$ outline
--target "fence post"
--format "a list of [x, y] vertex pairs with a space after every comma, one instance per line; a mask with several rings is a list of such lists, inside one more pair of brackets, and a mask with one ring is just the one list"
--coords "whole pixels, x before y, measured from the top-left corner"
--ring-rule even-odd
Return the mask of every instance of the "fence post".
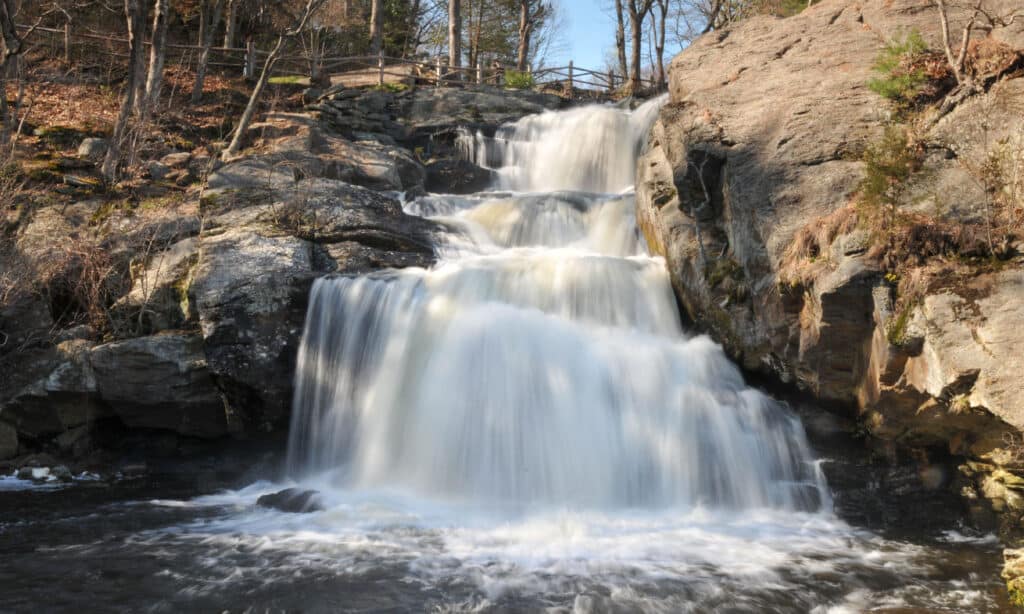
[[443, 74], [442, 73], [442, 64], [440, 56], [436, 60], [436, 87], [441, 87], [442, 83]]
[[383, 87], [385, 82], [384, 65], [385, 67], [383, 49], [378, 51], [378, 86]]
[[574, 64], [573, 60], [570, 60], [568, 66], [568, 96], [570, 100], [574, 97]]
[[478, 60], [476, 68], [476, 80], [477, 84], [483, 84], [483, 68], [482, 63]]
[[613, 70], [609, 70], [607, 74], [608, 82], [608, 89], [609, 93], [614, 93], [615, 89], [615, 74]]
[[255, 77], [256, 55], [255, 48], [255, 43], [250, 39], [246, 44], [245, 65], [243, 71], [243, 77], [248, 80], [253, 80]]
[[70, 20], [65, 22], [64, 29], [64, 60], [66, 64], [70, 64], [71, 58], [71, 25]]

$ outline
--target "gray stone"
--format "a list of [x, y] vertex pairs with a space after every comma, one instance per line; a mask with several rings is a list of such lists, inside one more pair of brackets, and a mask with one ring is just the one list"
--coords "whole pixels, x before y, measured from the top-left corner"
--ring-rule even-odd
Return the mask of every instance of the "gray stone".
[[189, 293], [199, 318], [204, 348], [210, 371], [214, 374], [232, 406], [252, 417], [255, 428], [268, 428], [286, 416], [290, 398], [290, 385], [298, 343], [302, 328], [308, 291], [315, 276], [311, 243], [291, 236], [267, 236], [252, 229], [238, 227], [204, 239], [200, 257]]
[[166, 179], [171, 172], [171, 168], [161, 162], [151, 161], [146, 164], [147, 173], [152, 180], [160, 181]]
[[78, 156], [84, 158], [94, 161], [99, 161], [104, 157], [109, 147], [109, 143], [106, 139], [98, 138], [86, 138], [81, 143], [78, 149]]
[[226, 435], [228, 426], [225, 406], [204, 356], [202, 338], [198, 335], [187, 333], [169, 333], [104, 344], [93, 349], [90, 356], [101, 398], [128, 427], [164, 429], [191, 436], [210, 438]]

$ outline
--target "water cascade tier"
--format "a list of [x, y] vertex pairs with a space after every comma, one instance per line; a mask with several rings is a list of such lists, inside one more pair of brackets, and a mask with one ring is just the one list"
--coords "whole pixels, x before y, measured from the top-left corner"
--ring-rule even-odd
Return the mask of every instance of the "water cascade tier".
[[797, 419], [783, 406], [746, 385], [737, 369], [709, 338], [684, 334], [662, 259], [649, 256], [637, 232], [631, 186], [637, 152], [660, 100], [631, 111], [596, 106], [530, 117], [500, 130], [494, 138], [468, 134], [462, 141], [470, 157], [497, 170], [502, 191], [463, 197], [431, 195], [407, 204], [407, 211], [441, 220], [450, 231], [439, 247], [441, 261], [430, 270], [410, 269], [359, 277], [328, 277], [314, 284], [298, 365], [289, 461], [294, 474], [329, 474], [345, 489], [396, 490], [425, 498], [495, 507], [565, 506], [584, 509], [709, 507], [817, 510], [828, 506], [828, 495]]

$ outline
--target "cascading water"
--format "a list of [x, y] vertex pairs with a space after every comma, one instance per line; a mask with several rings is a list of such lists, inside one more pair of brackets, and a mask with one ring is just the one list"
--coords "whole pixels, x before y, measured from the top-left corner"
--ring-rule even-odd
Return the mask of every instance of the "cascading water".
[[[839, 614], [868, 611], [1003, 612], [994, 541], [953, 534], [910, 542], [887, 540], [837, 519], [797, 418], [786, 407], [747, 387], [715, 343], [683, 332], [662, 261], [646, 255], [633, 218], [632, 177], [636, 151], [658, 102], [631, 113], [603, 106], [533, 116], [500, 130], [494, 139], [467, 134], [462, 143], [498, 171], [502, 191], [467, 196], [429, 195], [407, 204], [408, 212], [445, 220], [435, 267], [318, 280], [313, 289], [299, 361], [287, 483], [255, 482], [241, 489], [197, 497], [138, 479], [99, 488], [55, 489], [50, 509], [16, 491], [23, 481], [0, 475], [0, 611], [81, 611], [83, 594], [97, 611], [508, 612], [761, 612]], [[315, 490], [319, 511], [297, 515], [261, 507], [258, 499], [288, 486]]]
[[[295, 472], [334, 472], [338, 485], [358, 489], [400, 489], [420, 497], [492, 506], [556, 505], [602, 509], [709, 505], [731, 509], [767, 508], [813, 510], [828, 506], [828, 492], [815, 466], [798, 420], [776, 402], [745, 386], [737, 370], [710, 339], [683, 335], [663, 261], [647, 255], [636, 230], [632, 196], [607, 194], [630, 188], [638, 148], [661, 101], [654, 101], [631, 113], [610, 107], [588, 107], [530, 117], [500, 130], [495, 140], [475, 137], [477, 160], [498, 161], [502, 186], [529, 191], [462, 198], [431, 196], [409, 204], [409, 212], [444, 219], [454, 230], [438, 266], [355, 278], [323, 278], [315, 284], [300, 353], [289, 464]], [[571, 188], [603, 192], [551, 192]]]

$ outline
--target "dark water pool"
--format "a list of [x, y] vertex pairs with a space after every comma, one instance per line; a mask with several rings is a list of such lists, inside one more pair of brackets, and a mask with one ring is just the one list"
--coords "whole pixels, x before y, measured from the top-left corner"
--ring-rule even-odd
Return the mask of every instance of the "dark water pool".
[[0, 494], [0, 611], [276, 612], [535, 611], [562, 612], [1010, 612], [998, 575], [999, 550], [994, 540], [951, 533], [908, 539], [887, 539], [828, 516], [770, 512], [731, 514], [713, 510], [578, 512], [560, 509], [491, 511], [411, 500], [398, 493], [334, 491], [319, 483], [328, 509], [305, 516], [256, 508], [256, 498], [281, 486], [263, 482], [238, 490], [197, 496], [191, 485], [139, 480], [115, 484], [87, 483], [67, 487], [14, 490], [10, 481]]

